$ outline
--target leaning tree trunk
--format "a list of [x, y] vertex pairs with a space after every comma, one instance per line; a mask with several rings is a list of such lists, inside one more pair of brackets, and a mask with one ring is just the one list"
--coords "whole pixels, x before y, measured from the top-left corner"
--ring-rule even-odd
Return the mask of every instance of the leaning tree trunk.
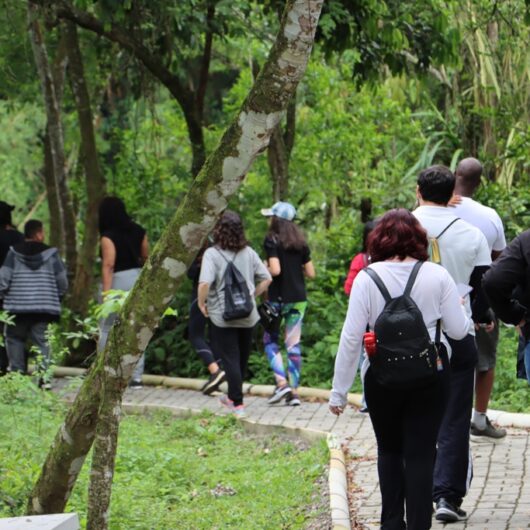
[[78, 256], [77, 265], [69, 305], [76, 313], [85, 314], [91, 295], [91, 288], [94, 278], [94, 269], [98, 239], [98, 206], [105, 193], [105, 180], [99, 164], [89, 92], [86, 83], [82, 56], [79, 46], [77, 27], [73, 22], [65, 21], [65, 33], [68, 50], [68, 67], [70, 83], [75, 100], [78, 116], [81, 139], [81, 149], [82, 163], [84, 168], [86, 196], [87, 202], [84, 223], [84, 234], [83, 243]]
[[55, 176], [59, 207], [61, 217], [65, 246], [67, 266], [70, 277], [75, 272], [76, 260], [76, 220], [70, 193], [67, 185], [65, 163], [63, 133], [58, 96], [44, 40], [38, 18], [38, 7], [28, 2], [28, 23], [31, 42], [35, 61], [41, 84], [47, 116], [47, 132], [49, 136], [49, 143], [53, 172]]
[[[95, 438], [94, 463], [91, 491], [108, 488], [110, 484], [106, 477], [111, 477], [114, 469], [114, 450], [108, 450], [116, 447], [117, 427], [122, 395], [135, 366], [146, 347], [161, 316], [185, 276], [187, 268], [245, 176], [258, 154], [266, 149], [271, 135], [304, 73], [310, 53], [323, 0], [287, 0], [280, 30], [266, 63], [237, 116], [225, 133], [215, 151], [211, 154], [152, 252], [136, 284], [130, 293], [111, 332], [105, 349], [93, 366], [52, 445], [40, 476], [31, 495], [28, 511], [32, 513], [50, 513], [63, 511], [84, 460]], [[89, 500], [89, 515], [91, 527], [99, 530], [107, 527], [110, 491], [99, 491], [97, 501]], [[98, 410], [103, 422], [98, 426]], [[107, 433], [110, 424], [116, 426]]]

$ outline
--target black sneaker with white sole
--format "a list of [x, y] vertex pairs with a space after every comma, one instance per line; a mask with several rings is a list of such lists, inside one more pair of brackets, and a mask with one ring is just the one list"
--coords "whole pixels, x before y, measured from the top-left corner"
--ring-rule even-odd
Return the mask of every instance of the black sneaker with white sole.
[[131, 380], [128, 385], [130, 389], [141, 389], [143, 388], [143, 384], [141, 380]]
[[218, 371], [210, 375], [209, 379], [201, 389], [202, 393], [206, 395], [209, 395], [219, 388], [222, 382], [226, 380], [226, 372], [220, 369]]
[[270, 404], [274, 404], [279, 402], [284, 398], [288, 399], [287, 398], [290, 393], [291, 395], [291, 389], [289, 385], [285, 384], [285, 385], [276, 387], [272, 395], [268, 400], [269, 405]]
[[301, 405], [301, 401], [297, 393], [292, 392], [289, 394], [287, 394], [286, 399], [286, 405], [291, 406], [299, 406]]
[[463, 521], [467, 519], [467, 513], [458, 506], [444, 498], [441, 498], [437, 501], [436, 506], [435, 519], [439, 521], [448, 523], [453, 522]]

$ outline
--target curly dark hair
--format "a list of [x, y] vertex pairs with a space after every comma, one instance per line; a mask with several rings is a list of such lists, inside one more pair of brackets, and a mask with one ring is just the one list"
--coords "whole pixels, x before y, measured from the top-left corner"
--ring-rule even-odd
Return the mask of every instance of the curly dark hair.
[[427, 234], [419, 222], [407, 209], [400, 208], [391, 210], [381, 217], [376, 226], [370, 234], [368, 240], [368, 251], [372, 262], [384, 261], [396, 257], [402, 260], [409, 257], [424, 261], [428, 260], [428, 243]]
[[226, 210], [216, 224], [213, 231], [213, 243], [224, 250], [230, 250], [236, 252], [245, 248], [248, 244], [245, 234], [243, 224], [240, 216], [235, 212], [228, 210]]
[[128, 214], [124, 203], [120, 198], [113, 196], [107, 196], [102, 199], [99, 205], [99, 233], [101, 235], [110, 230], [128, 230], [132, 222], [132, 220]]

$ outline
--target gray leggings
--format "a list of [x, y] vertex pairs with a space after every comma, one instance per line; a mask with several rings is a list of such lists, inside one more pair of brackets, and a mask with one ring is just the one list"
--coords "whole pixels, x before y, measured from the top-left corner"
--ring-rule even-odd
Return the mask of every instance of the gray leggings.
[[[124, 271], [120, 271], [113, 274], [111, 289], [116, 290], [128, 291], [131, 290], [142, 269], [136, 268], [138, 269], [129, 269]], [[102, 351], [105, 347], [111, 329], [117, 317], [117, 313], [113, 313], [101, 320], [99, 324], [99, 329], [98, 352]], [[132, 376], [132, 380], [140, 382], [144, 371], [145, 357], [143, 353], [137, 364]]]

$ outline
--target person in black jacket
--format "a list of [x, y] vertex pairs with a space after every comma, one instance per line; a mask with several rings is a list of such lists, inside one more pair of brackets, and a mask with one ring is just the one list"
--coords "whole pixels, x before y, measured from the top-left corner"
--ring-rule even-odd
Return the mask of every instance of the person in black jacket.
[[518, 326], [521, 334], [521, 345], [524, 350], [524, 358], [527, 378], [530, 384], [530, 229], [515, 238], [506, 248], [483, 278], [483, 287], [493, 309], [499, 318], [506, 323]]
[[[15, 207], [3, 201], [0, 201], [0, 267], [2, 266], [10, 248], [11, 247], [24, 241], [24, 236], [13, 226], [11, 214]], [[6, 350], [4, 344], [0, 344], [0, 375], [5, 374], [9, 364]], [[0, 299], [0, 310], [2, 310], [2, 302]], [[2, 327], [2, 336], [3, 334], [3, 325]]]

